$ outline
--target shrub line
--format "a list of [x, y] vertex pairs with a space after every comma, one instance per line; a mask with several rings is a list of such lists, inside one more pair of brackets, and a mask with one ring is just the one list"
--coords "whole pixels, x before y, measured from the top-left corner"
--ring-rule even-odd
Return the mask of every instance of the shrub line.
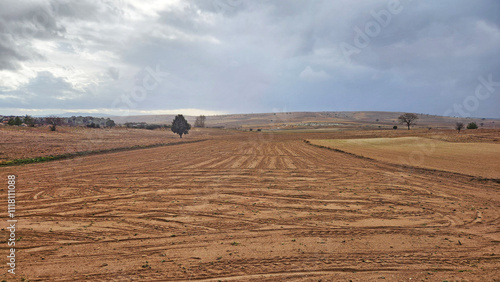
[[5, 166], [11, 166], [27, 164], [45, 162], [58, 160], [63, 159], [69, 159], [79, 157], [94, 155], [116, 152], [128, 151], [160, 147], [201, 142], [208, 139], [200, 139], [202, 140], [184, 141], [169, 143], [160, 143], [148, 145], [136, 145], [128, 147], [123, 147], [107, 149], [97, 150], [84, 151], [55, 155], [43, 156], [31, 158], [9, 160], [4, 162], [0, 163], [0, 167]]

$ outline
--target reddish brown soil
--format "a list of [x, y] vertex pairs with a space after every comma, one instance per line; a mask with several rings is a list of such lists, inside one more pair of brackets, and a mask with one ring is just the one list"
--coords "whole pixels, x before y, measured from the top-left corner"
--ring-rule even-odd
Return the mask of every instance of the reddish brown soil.
[[[203, 280], [274, 281], [278, 280], [329, 281], [367, 281], [383, 279], [390, 281], [443, 280], [491, 281], [499, 277], [500, 254], [500, 184], [489, 181], [479, 181], [467, 176], [445, 172], [406, 169], [305, 144], [304, 139], [318, 138], [317, 134], [286, 134], [241, 133], [212, 138], [204, 142], [91, 156], [67, 160], [0, 168], [0, 178], [7, 184], [7, 175], [16, 173], [18, 180], [18, 231], [16, 279], [63, 281], [86, 280], [96, 281], [153, 280]], [[1, 279], [11, 279], [6, 263], [1, 263]], [[6, 260], [7, 244], [3, 241], [0, 246]], [[6, 209], [6, 188], [1, 196]], [[3, 228], [4, 239], [8, 234]]]
[[134, 129], [121, 128], [105, 129], [94, 129], [78, 127], [58, 127], [54, 133], [47, 128], [43, 127], [32, 128], [28, 127], [16, 127], [4, 126], [0, 128], [0, 163], [8, 160], [29, 158], [70, 153], [136, 146], [137, 145], [149, 145], [161, 143], [167, 143], [178, 142], [187, 139], [191, 139], [205, 135], [210, 131], [205, 130], [203, 133], [196, 129], [191, 130], [189, 134], [182, 139], [177, 135], [169, 130], [156, 130]]

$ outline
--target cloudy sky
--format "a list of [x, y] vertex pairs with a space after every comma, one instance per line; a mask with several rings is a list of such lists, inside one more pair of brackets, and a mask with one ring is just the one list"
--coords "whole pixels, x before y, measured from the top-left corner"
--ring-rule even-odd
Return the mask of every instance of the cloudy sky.
[[197, 114], [241, 113], [292, 111], [354, 111], [358, 110], [403, 111], [455, 116], [500, 117], [500, 1], [432, 0], [367, 0], [363, 1], [341, 0], [310, 1], [232, 0], [136, 1], [103, 0], [99, 1], [1, 0], [0, 5], [0, 114], [28, 114], [37, 115], [70, 112], [86, 112], [127, 115], [173, 113]]

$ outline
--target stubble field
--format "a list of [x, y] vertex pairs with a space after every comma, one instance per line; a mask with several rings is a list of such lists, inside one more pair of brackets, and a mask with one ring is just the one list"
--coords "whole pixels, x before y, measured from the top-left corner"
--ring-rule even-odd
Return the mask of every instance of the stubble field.
[[493, 179], [500, 179], [500, 144], [488, 143], [469, 143], [451, 142], [420, 137], [401, 137], [397, 138], [376, 138], [354, 139], [334, 139], [320, 140], [316, 139], [309, 142], [315, 145], [322, 146], [381, 161], [402, 165], [412, 166], [447, 171]]
[[[119, 152], [20, 166], [0, 167], [0, 176], [7, 182], [7, 174], [17, 175], [17, 202], [18, 230], [16, 279], [64, 281], [73, 280], [105, 281], [146, 280], [274, 281], [278, 280], [327, 281], [362, 281], [384, 279], [391, 281], [494, 280], [499, 277], [500, 183], [451, 172], [413, 169], [312, 146], [305, 139], [348, 138], [347, 133], [294, 133], [286, 134], [201, 131], [199, 136], [188, 136], [187, 140], [208, 139], [197, 143]], [[1, 279], [12, 278], [3, 263]], [[0, 248], [7, 255], [8, 246], [4, 240]], [[6, 203], [6, 189], [2, 188], [2, 202]], [[5, 221], [2, 232], [7, 236]]]

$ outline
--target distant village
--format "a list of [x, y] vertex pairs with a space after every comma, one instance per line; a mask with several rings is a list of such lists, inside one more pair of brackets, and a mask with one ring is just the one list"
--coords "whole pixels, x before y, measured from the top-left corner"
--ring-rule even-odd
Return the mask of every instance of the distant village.
[[88, 116], [73, 116], [68, 118], [62, 117], [32, 117], [28, 115], [24, 116], [4, 116], [0, 115], [0, 126], [12, 125], [15, 126], [46, 126], [55, 124], [60, 125], [72, 126], [91, 127], [96, 128], [113, 127], [116, 125], [114, 121], [109, 118], [100, 118]]

